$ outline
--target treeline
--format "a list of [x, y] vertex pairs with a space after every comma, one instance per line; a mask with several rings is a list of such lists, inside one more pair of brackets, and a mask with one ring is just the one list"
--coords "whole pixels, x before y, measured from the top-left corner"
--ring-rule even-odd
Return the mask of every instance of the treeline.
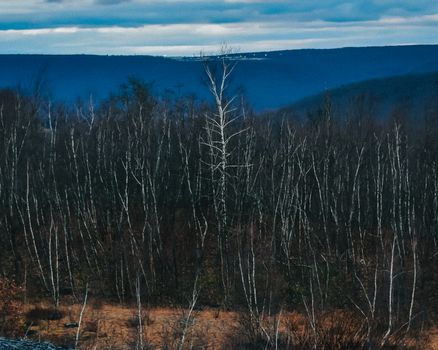
[[124, 301], [133, 300], [138, 294], [148, 304], [194, 304], [247, 310], [254, 328], [261, 327], [260, 320], [265, 313], [274, 313], [282, 308], [302, 310], [316, 330], [319, 312], [338, 308], [353, 310], [364, 320], [364, 328], [369, 334], [379, 331], [385, 339], [395, 332], [417, 326], [435, 314], [438, 284], [436, 264], [438, 257], [438, 115], [430, 115], [423, 128], [396, 117], [385, 121], [375, 120], [372, 115], [357, 113], [342, 119], [334, 118], [329, 102], [306, 122], [284, 117], [255, 116], [243, 102], [228, 95], [227, 85], [233, 66], [225, 61], [205, 71], [214, 103], [197, 103], [189, 98], [174, 100], [154, 98], [145, 84], [132, 80], [118, 93], [96, 107], [91, 103], [70, 109], [4, 89], [0, 95], [0, 273], [24, 284], [30, 296], [49, 295], [56, 306], [64, 293], [81, 294], [87, 284], [94, 295]]

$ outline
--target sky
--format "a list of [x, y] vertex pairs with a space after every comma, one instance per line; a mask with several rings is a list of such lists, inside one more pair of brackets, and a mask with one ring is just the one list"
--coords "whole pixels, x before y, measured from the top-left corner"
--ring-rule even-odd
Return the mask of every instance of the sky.
[[0, 54], [14, 53], [25, 54], [75, 54], [196, 56], [201, 53], [214, 55], [224, 43], [235, 52], [269, 51], [286, 49], [425, 44], [438, 44], [438, 1], [433, 0], [210, 0], [0, 0]]

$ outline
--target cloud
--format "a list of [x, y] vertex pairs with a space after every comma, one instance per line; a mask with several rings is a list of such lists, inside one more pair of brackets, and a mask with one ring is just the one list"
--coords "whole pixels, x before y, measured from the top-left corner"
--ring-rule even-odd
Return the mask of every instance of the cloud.
[[127, 3], [131, 0], [95, 0], [96, 5], [97, 4], [106, 5], [111, 5], [118, 4]]
[[202, 51], [213, 54], [222, 42], [226, 42], [232, 47], [241, 51], [257, 51], [317, 47], [321, 48], [345, 46], [360, 46], [417, 43], [438, 43], [435, 30], [438, 24], [438, 14], [409, 18], [391, 17], [370, 21], [334, 23], [318, 20], [305, 23], [284, 21], [247, 22], [218, 24], [210, 23], [154, 24], [135, 27], [107, 26], [101, 27], [63, 27], [51, 28], [0, 30], [0, 51], [4, 53], [81, 53], [114, 54], [192, 55]]
[[312, 1], [292, 0], [273, 0], [269, 2], [256, 0], [73, 0], [22, 0], [14, 2], [0, 0], [0, 53], [42, 53], [163, 54], [176, 55], [197, 53], [200, 49], [207, 51], [219, 46], [222, 41], [246, 51], [310, 47], [327, 47], [438, 42], [438, 3], [427, 0], [329, 0]]
[[[397, 0], [321, 0], [317, 1], [283, 0], [262, 1], [258, 0], [223, 0], [219, 1], [203, 0], [52, 0], [22, 0], [14, 2], [0, 0], [0, 23], [12, 29], [15, 24], [24, 22], [36, 26], [67, 25], [71, 24], [80, 25], [112, 25], [129, 26], [134, 24], [161, 23], [188, 23], [200, 21], [214, 23], [262, 20], [274, 20], [279, 16], [286, 16], [294, 20], [306, 21], [311, 20], [322, 20], [338, 22], [347, 21], [356, 21], [376, 19], [387, 16], [406, 16], [423, 15], [438, 12], [438, 2], [427, 0]], [[102, 9], [102, 5], [110, 5], [107, 10]], [[113, 6], [118, 6], [115, 11]]]

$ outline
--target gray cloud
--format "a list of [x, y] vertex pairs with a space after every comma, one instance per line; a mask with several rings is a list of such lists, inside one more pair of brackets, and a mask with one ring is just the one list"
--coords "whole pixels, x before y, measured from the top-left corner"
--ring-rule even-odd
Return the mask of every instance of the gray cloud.
[[104, 5], [112, 5], [126, 3], [130, 2], [132, 0], [95, 0], [96, 5], [97, 4]]
[[0, 1], [0, 52], [83, 53], [118, 53], [188, 54], [213, 48], [223, 41], [247, 51], [254, 50], [306, 47], [322, 47], [422, 43], [438, 43], [438, 3], [427, 0], [322, 0], [317, 2], [297, 0], [275, 0], [268, 2], [253, 0], [224, 0], [220, 1], [194, 0], [24, 0], [11, 4]]
[[[244, 0], [223, 0], [219, 1], [203, 0], [65, 0], [43, 0], [47, 5], [45, 9], [38, 0], [20, 0], [19, 4], [12, 7], [27, 9], [27, 13], [20, 16], [11, 16], [10, 5], [2, 7], [0, 1], [0, 22], [13, 27], [15, 23], [20, 21], [42, 26], [49, 26], [54, 23], [58, 25], [74, 23], [78, 25], [127, 25], [153, 23], [175, 23], [208, 22], [213, 23], [247, 21], [275, 19], [280, 16], [300, 21], [321, 20], [337, 22], [348, 21], [359, 21], [375, 19], [387, 16], [408, 16], [429, 14], [438, 12], [438, 2], [427, 0], [331, 0], [308, 1], [296, 0], [275, 0], [267, 2]], [[102, 12], [102, 5], [113, 5], [118, 7], [116, 12], [110, 7], [108, 12]], [[62, 6], [51, 7], [50, 4], [62, 2]], [[33, 13], [32, 17], [28, 17], [28, 12]]]

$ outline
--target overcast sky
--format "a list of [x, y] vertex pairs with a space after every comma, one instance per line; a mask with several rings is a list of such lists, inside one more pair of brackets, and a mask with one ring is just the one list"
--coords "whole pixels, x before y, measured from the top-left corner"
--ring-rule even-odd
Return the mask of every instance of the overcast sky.
[[352, 46], [369, 46], [417, 44], [438, 44], [438, 0], [301, 0], [223, 0], [217, 1], [209, 0], [0, 0], [0, 53], [101, 54], [197, 55], [202, 51], [207, 54], [214, 53], [223, 42], [239, 52], [305, 48], [326, 48]]

